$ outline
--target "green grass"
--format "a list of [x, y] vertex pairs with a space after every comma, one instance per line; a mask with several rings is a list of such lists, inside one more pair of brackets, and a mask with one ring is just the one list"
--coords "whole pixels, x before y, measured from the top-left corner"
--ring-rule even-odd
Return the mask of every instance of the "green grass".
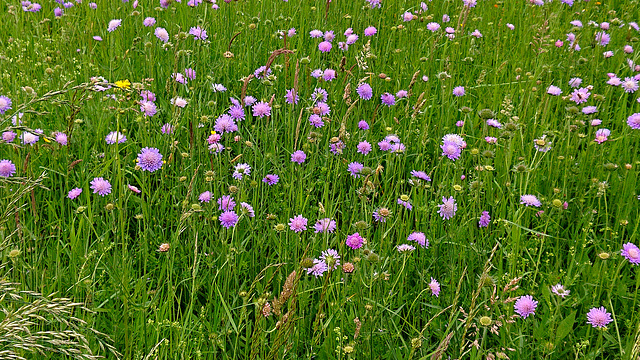
[[[627, 59], [639, 64], [640, 34], [627, 24], [637, 19], [638, 1], [576, 1], [572, 7], [557, 1], [538, 7], [526, 1], [480, 1], [476, 8], [464, 9], [461, 1], [434, 0], [414, 21], [402, 22], [404, 11], [420, 11], [420, 3], [385, 0], [381, 9], [369, 9], [365, 0], [324, 2], [318, 1], [241, 1], [188, 7], [185, 0], [163, 9], [143, 0], [134, 11], [131, 2], [99, 1], [93, 11], [86, 0], [53, 17], [54, 2], [43, 2], [41, 12], [23, 12], [18, 1], [0, 5], [0, 92], [14, 103], [0, 119], [2, 131], [45, 131], [35, 146], [0, 142], [0, 159], [12, 160], [18, 170], [12, 178], [0, 178], [0, 229], [3, 282], [18, 283], [17, 289], [68, 298], [85, 305], [73, 309], [94, 354], [116, 359], [116, 354], [100, 347], [100, 342], [111, 344], [123, 359], [489, 359], [506, 355], [512, 359], [637, 359], [640, 354], [639, 270], [620, 254], [624, 243], [638, 244], [640, 133], [626, 124], [628, 116], [640, 112], [639, 95], [606, 84], [610, 72], [623, 79], [639, 73], [628, 68]], [[267, 62], [274, 49], [294, 50], [274, 58], [271, 79], [250, 81], [245, 93], [268, 103], [273, 97], [271, 117], [253, 117], [249, 106], [237, 133], [222, 135], [223, 152], [211, 155], [206, 141], [216, 121], [242, 93], [243, 79]], [[302, 265], [331, 247], [356, 267], [352, 274], [333, 270], [316, 279]], [[217, 199], [225, 194], [254, 206], [255, 218], [242, 214], [236, 227], [221, 227]], [[328, 91], [330, 110], [321, 129], [310, 125], [311, 95], [318, 86]], [[165, 160], [161, 170], [151, 173], [135, 167], [142, 147], [157, 147]], [[463, 135], [467, 145], [456, 162], [442, 156], [441, 137], [450, 133]], [[401, 255], [395, 248], [413, 232], [425, 233], [431, 246]], [[587, 104], [572, 103], [569, 79], [576, 77], [594, 88]], [[539, 302], [535, 314], [525, 319], [513, 315], [515, 299], [530, 294]], [[614, 319], [603, 331], [587, 324], [586, 312], [603, 305]], [[153, 118], [140, 115], [139, 88], [156, 93], [158, 112]], [[321, 54], [310, 30], [336, 31], [331, 52]], [[604, 48], [592, 40], [598, 30], [587, 22], [611, 22], [611, 43]], [[377, 143], [394, 133], [407, 148], [400, 154], [379, 151]], [[441, 198], [454, 196], [458, 212], [447, 221], [437, 214]], [[49, 315], [29, 326], [35, 330], [64, 330], [66, 324]], [[279, 312], [261, 316], [266, 301], [274, 310], [286, 280], [295, 271], [289, 280], [290, 294]], [[381, 93], [409, 90], [410, 96], [389, 107], [379, 102]], [[111, 195], [92, 194], [90, 180], [102, 176], [112, 184]], [[314, 233], [315, 220], [328, 217], [338, 223], [334, 234]], [[198, 76], [184, 86], [172, 80], [172, 74], [192, 67]], [[325, 83], [311, 77], [312, 70], [328, 68], [337, 71], [337, 79]], [[348, 27], [361, 37], [344, 52], [337, 47]], [[357, 231], [368, 241], [356, 251], [344, 245], [347, 236]], [[305, 232], [290, 231], [289, 219], [301, 214], [310, 221]], [[373, 100], [360, 100], [355, 90], [361, 80], [374, 88]], [[235, 164], [248, 163], [253, 171], [241, 181], [231, 177]], [[283, 100], [297, 78], [300, 102], [294, 107]], [[360, 178], [350, 176], [346, 165], [357, 160], [368, 168]], [[128, 141], [110, 146], [104, 139], [110, 131], [122, 131]], [[503, 128], [489, 127], [478, 112], [489, 108]], [[523, 194], [535, 194], [543, 203], [539, 209], [520, 204]], [[383, 206], [393, 213], [386, 223], [375, 223], [372, 213]], [[113, 85], [107, 92], [96, 92], [91, 78], [101, 76]], [[207, 31], [208, 41], [195, 41], [188, 31], [197, 24]], [[543, 134], [552, 144], [549, 152], [538, 152], [533, 145]], [[612, 130], [609, 139], [600, 145], [593, 140], [599, 127]], [[22, 306], [7, 295], [0, 303], [8, 314]], [[550, 288], [559, 282], [572, 292], [565, 299], [551, 293]], [[154, 27], [164, 27], [171, 36], [169, 45], [154, 37]], [[69, 135], [69, 146], [60, 146], [51, 136], [56, 130]], [[356, 152], [358, 142], [367, 140], [375, 148], [366, 156]], [[304, 164], [291, 163], [289, 156], [298, 149], [308, 154]], [[410, 170], [425, 170], [432, 182], [415, 182]], [[568, 32], [576, 33], [581, 51], [569, 51]], [[266, 174], [279, 174], [279, 184], [270, 187], [261, 181]], [[489, 228], [477, 227], [482, 210], [491, 214]], [[339, 156], [329, 150], [337, 138], [347, 146]], [[438, 298], [427, 287], [433, 277], [442, 285]], [[185, 109], [169, 104], [176, 95], [189, 100]], [[410, 197], [411, 212], [396, 203], [402, 194]], [[122, 19], [122, 25], [111, 33], [106, 30], [111, 19]], [[545, 93], [550, 84], [561, 87], [560, 98]], [[14, 127], [10, 119], [23, 111], [23, 127]], [[66, 197], [74, 186], [84, 190], [75, 201]], [[214, 194], [210, 204], [197, 201], [205, 190]], [[165, 122], [176, 126], [173, 135], [159, 132]], [[451, 93], [454, 86], [464, 86], [467, 94], [458, 98]], [[583, 105], [597, 105], [597, 114], [582, 114]], [[292, 28], [298, 33], [285, 41], [278, 33]], [[134, 85], [118, 90], [112, 83], [126, 79]], [[455, 40], [446, 39], [444, 27], [456, 28]], [[152, 28], [141, 25], [148, 15], [158, 20]], [[368, 25], [379, 31], [373, 38], [362, 35]], [[426, 29], [431, 20], [443, 26], [437, 33]], [[43, 356], [16, 349], [17, 354], [29, 359]], [[357, 123], [367, 119], [371, 130], [359, 131]], [[227, 92], [213, 92], [212, 83], [224, 84]], [[635, 52], [625, 55], [623, 45], [632, 45]], [[69, 358], [49, 351], [45, 358]], [[603, 120], [600, 126], [588, 125], [594, 117]], [[498, 138], [496, 145], [486, 143], [487, 135]], [[139, 187], [141, 195], [128, 190], [127, 184]], [[484, 37], [469, 36], [477, 28]], [[583, 29], [568, 23], [579, 19]], [[166, 242], [170, 251], [157, 251]]]

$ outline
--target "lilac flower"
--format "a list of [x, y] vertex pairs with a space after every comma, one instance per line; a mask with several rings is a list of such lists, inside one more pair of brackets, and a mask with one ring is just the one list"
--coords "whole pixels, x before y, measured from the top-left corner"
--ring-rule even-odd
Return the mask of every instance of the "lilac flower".
[[335, 231], [336, 227], [336, 222], [333, 220], [329, 218], [325, 218], [323, 219], [319, 219], [314, 226], [315, 230], [315, 233], [332, 233]]
[[332, 44], [331, 43], [327, 41], [323, 41], [318, 45], [318, 49], [322, 52], [330, 52], [332, 48]]
[[435, 22], [431, 22], [426, 25], [426, 27], [427, 29], [433, 32], [435, 32], [439, 30], [441, 26], [437, 23]]
[[64, 133], [60, 132], [56, 132], [52, 134], [54, 135], [55, 141], [61, 145], [66, 146], [68, 143], [68, 136]]
[[309, 118], [309, 123], [317, 128], [323, 127], [325, 125], [323, 119], [322, 121], [322, 117], [316, 114], [311, 114]]
[[140, 95], [144, 101], [147, 101], [152, 102], [156, 101], [156, 97], [154, 93], [148, 90], [145, 90], [141, 91]]
[[2, 133], [2, 140], [5, 142], [10, 143], [14, 141], [17, 135], [15, 132], [11, 131], [7, 131]]
[[585, 106], [582, 110], [583, 114], [587, 115], [595, 113], [598, 111], [596, 106]]
[[56, 7], [54, 10], [54, 16], [57, 17], [61, 17], [63, 15], [64, 11], [62, 8]]
[[204, 202], [208, 203], [211, 201], [212, 197], [213, 194], [209, 191], [204, 191], [206, 192], [201, 193], [198, 198], [200, 202]]
[[254, 104], [252, 108], [253, 112], [253, 116], [256, 116], [261, 118], [267, 116], [271, 116], [271, 108], [268, 103], [263, 102], [259, 102], [255, 104]]
[[253, 72], [256, 79], [262, 79], [266, 76], [268, 76], [272, 73], [272, 69], [270, 68], [267, 69], [266, 66], [261, 66]]
[[173, 73], [172, 76], [173, 79], [177, 82], [181, 84], [186, 84], [187, 82], [187, 81], [184, 75], [180, 73]]
[[478, 29], [476, 29], [469, 35], [476, 37], [476, 38], [480, 38], [483, 37], [483, 36]]
[[638, 90], [639, 86], [639, 84], [637, 80], [633, 78], [627, 77], [625, 77], [625, 80], [621, 83], [621, 87], [628, 93], [633, 93]]
[[223, 92], [227, 91], [227, 89], [224, 85], [217, 83], [213, 83], [212, 85], [212, 89], [214, 93], [219, 92]]
[[357, 178], [361, 177], [361, 172], [364, 167], [364, 165], [360, 163], [356, 162], [353, 162], [349, 164], [347, 169], [349, 173], [350, 173], [352, 177]]
[[408, 236], [407, 240], [417, 242], [420, 246], [424, 248], [428, 248], [429, 246], [429, 241], [426, 237], [424, 233], [420, 232], [413, 232]]
[[222, 114], [221, 116], [217, 118], [214, 125], [214, 129], [216, 132], [223, 133], [227, 132], [230, 133], [238, 131], [238, 127], [232, 117], [226, 114]]
[[317, 79], [322, 77], [323, 75], [323, 71], [321, 69], [317, 69], [311, 72], [311, 76]]
[[16, 168], [15, 164], [11, 161], [6, 159], [4, 159], [0, 161], [0, 177], [9, 177], [13, 176], [16, 172]]
[[103, 196], [107, 195], [111, 193], [111, 185], [108, 181], [101, 177], [97, 177], [99, 178], [95, 178], [90, 182], [93, 193]]
[[410, 173], [412, 176], [424, 181], [430, 182], [431, 180], [431, 179], [424, 171], [420, 171], [412, 170]]
[[449, 141], [445, 141], [441, 146], [441, 148], [443, 151], [442, 156], [445, 156], [452, 160], [456, 160], [460, 157], [461, 153], [461, 149], [458, 145], [454, 143]]
[[598, 42], [601, 46], [605, 46], [609, 44], [610, 40], [610, 35], [603, 31], [596, 33], [595, 38], [596, 42]]
[[141, 190], [135, 186], [128, 184], [127, 185], [128, 189], [135, 193], [140, 194], [141, 192]]
[[401, 244], [396, 247], [398, 251], [398, 252], [402, 253], [414, 251], [415, 249], [415, 247], [408, 244]]
[[562, 91], [559, 87], [552, 85], [550, 85], [547, 90], [547, 93], [554, 96], [559, 96], [561, 93], [562, 95]]
[[487, 211], [483, 211], [480, 217], [479, 222], [479, 227], [488, 227], [490, 223], [490, 219], [491, 219], [489, 214]]
[[325, 69], [323, 73], [323, 80], [329, 82], [336, 78], [336, 71], [332, 69]]
[[157, 38], [166, 43], [167, 42], [169, 41], [169, 34], [166, 29], [165, 29], [161, 27], [157, 27], [154, 32], [154, 34]]
[[291, 161], [296, 163], [301, 164], [305, 162], [306, 158], [306, 154], [301, 150], [298, 150], [291, 154]]
[[498, 120], [494, 119], [488, 119], [486, 122], [488, 126], [494, 127], [499, 129], [502, 128], [502, 125]]
[[[413, 207], [409, 200], [408, 196], [404, 195], [401, 196], [401, 197], [397, 199], [397, 203], [400, 205], [404, 206], [407, 210], [411, 211]], [[402, 198], [406, 198], [406, 200], [404, 199]]]
[[315, 29], [317, 30], [313, 30], [309, 33], [311, 38], [319, 38], [323, 37], [323, 33], [322, 31]]
[[613, 321], [611, 314], [607, 312], [607, 311], [604, 307], [596, 308], [595, 307], [590, 309], [586, 316], [587, 316], [587, 323], [591, 325], [595, 328], [602, 328], [606, 327], [609, 323]]
[[245, 114], [244, 110], [241, 106], [237, 105], [234, 105], [229, 109], [228, 114], [232, 119], [239, 121], [243, 121], [245, 118]]
[[595, 139], [593, 140], [599, 144], [600, 144], [608, 140], [608, 136], [610, 135], [610, 130], [605, 128], [602, 129], [598, 129], [595, 134]]
[[579, 87], [582, 83], [583, 80], [580, 78], [571, 78], [569, 82], [569, 85], [574, 88], [575, 88]]
[[370, 143], [366, 141], [362, 141], [358, 143], [357, 148], [357, 152], [363, 154], [363, 155], [367, 155], [372, 149], [372, 147]]
[[188, 68], [184, 70], [185, 76], [191, 80], [195, 80], [196, 78], [196, 72], [195, 70], [191, 68]]
[[357, 232], [353, 234], [348, 236], [345, 242], [346, 245], [355, 250], [362, 247], [364, 243], [364, 238]]
[[149, 101], [144, 101], [144, 100], [140, 102], [140, 111], [144, 113], [145, 116], [149, 117], [153, 117], [157, 112], [157, 108], [155, 104], [153, 102]]
[[331, 110], [330, 109], [329, 105], [323, 102], [319, 102], [316, 104], [316, 108], [319, 112], [319, 116], [320, 115], [324, 116], [329, 114]]
[[395, 96], [387, 92], [381, 95], [381, 99], [382, 103], [390, 107], [395, 104]]
[[277, 184], [279, 181], [279, 176], [274, 174], [269, 174], [265, 176], [262, 181], [267, 184], [271, 186]]
[[391, 211], [385, 207], [383, 207], [378, 209], [373, 212], [373, 217], [375, 221], [383, 223], [387, 221], [387, 220], [391, 215]]
[[372, 36], [376, 34], [377, 33], [377, 29], [375, 27], [371, 26], [365, 28], [364, 33], [365, 36]]
[[485, 137], [485, 141], [489, 144], [496, 144], [498, 139], [495, 137]]
[[315, 276], [316, 277], [322, 276], [327, 270], [328, 272], [328, 268], [327, 264], [323, 261], [318, 259], [314, 259], [314, 265], [311, 267], [307, 269], [307, 274], [311, 274]]
[[404, 22], [408, 22], [412, 20], [413, 20], [413, 15], [412, 13], [407, 11], [402, 16]]
[[295, 89], [288, 89], [290, 90], [286, 90], [285, 99], [286, 102], [290, 104], [297, 104], [299, 100], [299, 97], [296, 92]]
[[108, 23], [108, 27], [107, 31], [109, 32], [113, 32], [116, 29], [121, 25], [122, 21], [121, 19], [115, 19], [113, 20], [112, 20]]
[[571, 100], [575, 102], [576, 104], [580, 104], [586, 102], [591, 94], [587, 88], [581, 88], [579, 89], [575, 89], [573, 93], [572, 92]]
[[307, 225], [308, 219], [304, 218], [301, 214], [297, 216], [288, 220], [290, 220], [289, 225], [291, 230], [297, 233], [307, 230]]
[[174, 132], [174, 126], [168, 123], [165, 123], [161, 128], [161, 133], [166, 135], [173, 134]]
[[561, 297], [564, 298], [569, 295], [570, 291], [565, 289], [564, 286], [558, 283], [558, 284], [555, 285], [551, 287], [551, 292], [556, 295]]
[[434, 296], [438, 297], [440, 292], [440, 285], [432, 276], [429, 284], [428, 285], [431, 291]]
[[640, 113], [634, 113], [628, 117], [627, 121], [628, 127], [629, 125], [632, 129], [639, 130], [640, 130]]
[[177, 106], [181, 108], [183, 108], [188, 104], [187, 100], [181, 97], [174, 97], [176, 98], [172, 98], [170, 101], [171, 104]]
[[235, 226], [239, 219], [238, 215], [233, 211], [225, 211], [219, 216], [219, 220], [222, 226], [226, 228], [236, 227]]
[[358, 122], [358, 128], [362, 130], [368, 130], [369, 128], [369, 124], [364, 120], [362, 120]]
[[9, 98], [3, 95], [1, 95], [0, 98], [0, 115], [4, 115], [6, 111], [12, 109], [11, 104], [12, 106], [12, 100]]
[[438, 204], [439, 209], [438, 214], [445, 220], [447, 220], [454, 216], [457, 210], [457, 203], [456, 205], [455, 200], [452, 196], [448, 199], [444, 197], [442, 198], [443, 204], [439, 205]]
[[346, 42], [346, 45], [351, 45], [355, 43], [358, 39], [359, 38], [358, 35], [354, 34], [352, 34], [348, 36], [347, 37], [345, 44]]
[[154, 25], [156, 22], [155, 18], [151, 17], [148, 17], [143, 20], [143, 24], [145, 27], [149, 27]]
[[373, 94], [372, 89], [370, 85], [366, 83], [362, 83], [357, 87], [356, 91], [360, 97], [364, 100], [369, 100], [372, 98]]
[[21, 134], [22, 143], [26, 145], [32, 145], [39, 141], [39, 136], [29, 132], [25, 132]]
[[526, 194], [521, 196], [521, 201], [520, 203], [526, 205], [524, 206], [528, 206], [541, 207], [541, 203], [536, 196], [528, 194]]
[[535, 315], [535, 311], [538, 304], [538, 302], [534, 300], [531, 295], [525, 295], [527, 296], [522, 296], [518, 298], [514, 305], [515, 312], [523, 318], [526, 319], [530, 315]]
[[255, 212], [252, 206], [249, 204], [245, 202], [241, 202], [240, 205], [242, 212], [248, 216], [249, 217], [255, 217]]
[[322, 252], [321, 257], [320, 255], [320, 260], [327, 264], [328, 268], [328, 270], [337, 270], [340, 265], [340, 255], [333, 249], [329, 249], [327, 250]]
[[640, 265], [640, 249], [634, 244], [629, 242], [629, 243], [624, 244], [622, 249], [621, 251], [621, 255], [627, 259], [632, 265]]
[[68, 192], [68, 196], [67, 197], [72, 200], [76, 198], [81, 194], [83, 190], [81, 188], [77, 188], [77, 187]]
[[242, 180], [245, 175], [248, 176], [251, 172], [251, 168], [248, 164], [244, 163], [242, 163], [236, 165], [234, 171], [232, 175], [232, 177], [238, 180]]
[[157, 148], [153, 148], [145, 147], [141, 151], [137, 159], [138, 166], [144, 171], [154, 172], [160, 169], [163, 165], [162, 156]]
[[108, 144], [123, 143], [126, 141], [126, 136], [119, 132], [110, 132], [105, 138], [106, 143]]
[[544, 152], [551, 150], [551, 148], [552, 142], [547, 141], [546, 139], [546, 135], [542, 135], [540, 139], [534, 139], [534, 146], [537, 151]]
[[206, 30], [200, 28], [200, 26], [195, 26], [197, 27], [191, 27], [189, 33], [191, 35], [193, 35], [195, 40], [206, 40], [208, 36], [207, 35]]
[[233, 198], [229, 195], [225, 195], [223, 196], [217, 200], [217, 202], [219, 206], [218, 210], [229, 211], [227, 210], [232, 210], [235, 208], [236, 204]]

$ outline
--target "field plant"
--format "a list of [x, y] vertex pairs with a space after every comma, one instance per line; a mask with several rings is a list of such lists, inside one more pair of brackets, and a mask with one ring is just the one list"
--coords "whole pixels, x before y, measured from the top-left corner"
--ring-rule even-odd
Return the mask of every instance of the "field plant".
[[0, 359], [6, 359], [551, 359], [640, 359], [640, 180], [640, 3], [636, 0], [207, 0], [4, 0], [0, 4]]

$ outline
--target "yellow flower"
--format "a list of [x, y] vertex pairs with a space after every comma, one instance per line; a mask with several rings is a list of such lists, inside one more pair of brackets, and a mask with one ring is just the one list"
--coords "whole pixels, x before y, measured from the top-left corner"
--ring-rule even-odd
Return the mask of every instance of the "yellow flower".
[[131, 85], [130, 81], [128, 80], [118, 80], [120, 81], [116, 81], [115, 84], [118, 88], [125, 89], [129, 89]]

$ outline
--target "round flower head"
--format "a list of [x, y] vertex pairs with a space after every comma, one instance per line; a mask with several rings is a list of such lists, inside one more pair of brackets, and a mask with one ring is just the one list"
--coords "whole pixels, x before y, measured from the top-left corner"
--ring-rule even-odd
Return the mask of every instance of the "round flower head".
[[251, 172], [251, 168], [248, 164], [244, 163], [242, 163], [236, 165], [232, 177], [239, 180], [242, 180], [245, 175], [248, 176]]
[[559, 284], [557, 284], [551, 287], [551, 292], [556, 295], [561, 297], [564, 298], [570, 294], [570, 291], [565, 289], [563, 285]]
[[162, 156], [157, 148], [152, 148], [146, 147], [142, 149], [140, 154], [138, 155], [137, 162], [140, 167], [143, 171], [147, 171], [152, 172], [159, 170], [163, 165]]
[[244, 110], [241, 106], [237, 105], [234, 105], [229, 109], [228, 114], [232, 119], [239, 121], [243, 121], [245, 118], [245, 114]]
[[13, 162], [9, 160], [3, 159], [4, 160], [0, 160], [0, 177], [9, 177], [13, 176], [16, 172], [16, 167], [14, 163], [13, 165]]
[[586, 102], [590, 96], [591, 95], [588, 89], [586, 88], [582, 88], [578, 89], [575, 89], [571, 96], [571, 100], [575, 102], [576, 104], [580, 104]]
[[538, 200], [536, 196], [527, 194], [521, 196], [521, 201], [520, 203], [525, 205], [528, 206], [540, 207], [542, 205], [540, 201]]
[[442, 198], [443, 204], [439, 205], [438, 204], [439, 209], [438, 213], [439, 213], [441, 217], [445, 220], [447, 220], [454, 216], [457, 210], [457, 203], [456, 205], [455, 200], [452, 196], [448, 199], [444, 197]]
[[349, 163], [347, 167], [347, 171], [351, 174], [352, 177], [357, 178], [361, 177], [361, 172], [364, 167], [365, 166], [361, 163], [357, 162], [351, 162], [353, 163]]
[[640, 249], [634, 244], [629, 242], [629, 243], [624, 244], [622, 249], [621, 251], [621, 255], [627, 259], [632, 265], [640, 265]]
[[299, 97], [296, 92], [295, 89], [288, 89], [290, 90], [286, 90], [285, 97], [285, 101], [290, 104], [297, 104], [299, 100]]
[[361, 141], [363, 142], [359, 142], [357, 146], [357, 152], [363, 154], [363, 155], [367, 155], [372, 149], [372, 147], [370, 143], [366, 141]]
[[232, 210], [235, 208], [236, 204], [233, 198], [229, 195], [225, 195], [223, 196], [216, 201], [219, 205], [219, 210], [228, 211], [228, 210]]
[[357, 87], [356, 91], [360, 97], [364, 100], [369, 100], [372, 98], [373, 94], [372, 89], [370, 85], [366, 83], [362, 83]]
[[55, 139], [55, 141], [64, 146], [68, 145], [68, 138], [66, 134], [61, 132], [55, 132], [53, 135]]
[[223, 227], [228, 228], [234, 227], [237, 223], [239, 218], [237, 214], [233, 211], [225, 211], [219, 216], [219, 220], [221, 224]]
[[314, 259], [313, 262], [313, 266], [307, 269], [307, 274], [310, 274], [315, 276], [316, 277], [322, 276], [327, 270], [328, 272], [328, 267], [326, 263], [323, 261], [318, 259]]
[[168, 123], [165, 123], [161, 128], [161, 133], [169, 135], [169, 134], [173, 134], [174, 132], [175, 127], [172, 125]]
[[154, 32], [155, 36], [159, 39], [164, 42], [168, 42], [169, 40], [169, 35], [166, 29], [165, 29], [161, 27], [157, 27]]
[[144, 115], [148, 117], [153, 117], [157, 112], [157, 108], [156, 106], [153, 102], [144, 100], [140, 102], [140, 111], [144, 113]]
[[7, 110], [12, 109], [11, 104], [12, 106], [12, 102], [11, 99], [3, 95], [1, 95], [0, 98], [0, 115], [4, 115], [4, 114]]
[[326, 263], [330, 271], [331, 270], [336, 270], [340, 265], [340, 255], [333, 249], [329, 249], [327, 250], [322, 252], [321, 257], [320, 255], [320, 260]]
[[438, 297], [440, 292], [440, 285], [438, 281], [437, 281], [433, 278], [431, 278], [431, 280], [429, 284], [428, 285], [431, 291], [434, 296]]
[[214, 126], [214, 130], [217, 132], [222, 133], [227, 132], [231, 133], [237, 131], [238, 127], [232, 117], [226, 114], [222, 114], [219, 118], [216, 119]]
[[437, 23], [435, 22], [431, 22], [426, 25], [427, 29], [433, 32], [435, 32], [439, 30], [441, 26]]
[[358, 128], [362, 130], [368, 130], [369, 128], [369, 124], [364, 120], [362, 120], [358, 122]]
[[332, 44], [331, 43], [327, 41], [323, 41], [318, 45], [318, 49], [322, 52], [330, 52], [332, 48]]
[[7, 131], [2, 133], [2, 140], [5, 142], [10, 143], [14, 141], [17, 135], [15, 132], [11, 131]]
[[547, 90], [547, 93], [554, 96], [559, 96], [561, 93], [562, 95], [562, 91], [559, 87], [552, 85], [550, 85]]
[[316, 114], [311, 114], [309, 118], [309, 123], [317, 128], [323, 127], [325, 125], [323, 119], [322, 121], [322, 117]]
[[39, 136], [29, 132], [23, 132], [21, 136], [23, 145], [24, 144], [32, 145], [39, 141]]
[[90, 182], [93, 193], [103, 196], [107, 195], [111, 193], [111, 184], [106, 180], [101, 177], [97, 178], [95, 178]]
[[424, 233], [420, 232], [412, 232], [407, 238], [408, 241], [414, 241], [424, 248], [428, 248], [429, 246], [429, 241], [426, 237]]
[[431, 181], [431, 179], [424, 171], [420, 171], [412, 170], [410, 174], [414, 177], [415, 177], [421, 180], [429, 182]]
[[364, 238], [357, 232], [353, 234], [348, 236], [347, 237], [345, 244], [354, 250], [362, 247], [364, 243]]
[[637, 80], [633, 78], [627, 77], [625, 77], [625, 79], [621, 84], [620, 86], [628, 93], [633, 93], [638, 90], [639, 86], [639, 84]]
[[382, 222], [382, 223], [386, 222], [389, 217], [391, 216], [391, 212], [388, 208], [384, 207], [380, 208], [373, 212], [373, 215], [374, 219], [378, 222]]
[[390, 107], [391, 106], [395, 104], [395, 96], [389, 93], [385, 93], [381, 95], [381, 99], [382, 103]]
[[143, 24], [145, 27], [149, 27], [154, 25], [156, 22], [155, 18], [151, 17], [148, 17], [143, 20]]
[[111, 20], [108, 24], [108, 27], [107, 31], [110, 32], [112, 32], [120, 26], [122, 21], [121, 19], [113, 19], [115, 20]]
[[639, 130], [640, 130], [640, 113], [634, 113], [628, 117], [627, 121], [628, 127], [629, 125], [632, 129]]
[[271, 116], [271, 108], [268, 103], [263, 102], [259, 102], [255, 104], [254, 104], [252, 108], [253, 112], [253, 116], [256, 116], [261, 118], [267, 116]]
[[488, 227], [488, 226], [490, 223], [490, 216], [488, 212], [487, 211], [483, 211], [480, 217], [479, 222], [479, 227]]
[[201, 26], [197, 26], [195, 27], [191, 27], [189, 33], [191, 35], [193, 35], [195, 40], [206, 40], [208, 36], [207, 35], [206, 30], [205, 30], [199, 27]]
[[270, 185], [274, 185], [278, 183], [279, 181], [279, 176], [274, 174], [269, 174], [265, 176], [262, 181], [267, 184]]
[[375, 27], [371, 26], [366, 28], [365, 27], [364, 34], [366, 36], [372, 36], [376, 34], [377, 33], [377, 29]]
[[518, 298], [514, 305], [515, 312], [522, 317], [526, 319], [530, 315], [535, 315], [535, 311], [538, 304], [538, 302], [534, 300], [531, 295], [525, 295], [527, 296], [522, 296]]
[[67, 197], [72, 200], [76, 198], [81, 194], [83, 190], [80, 188], [74, 188], [68, 192], [68, 196]]
[[611, 315], [603, 306], [599, 308], [591, 308], [587, 315], [587, 323], [591, 325], [595, 328], [602, 328], [606, 327], [609, 323], [613, 321]]
[[108, 144], [123, 143], [126, 141], [126, 136], [119, 132], [110, 132], [105, 138], [106, 143]]
[[297, 216], [288, 220], [290, 220], [289, 225], [291, 230], [297, 233], [307, 230], [307, 227], [308, 219], [304, 218], [301, 214]]
[[463, 86], [458, 86], [453, 89], [453, 95], [457, 96], [458, 97], [465, 95], [465, 90]]
[[301, 164], [305, 162], [306, 158], [306, 155], [302, 150], [298, 150], [291, 154], [291, 161], [296, 163]]
[[336, 227], [336, 222], [333, 220], [329, 218], [325, 218], [323, 219], [319, 219], [314, 226], [315, 232], [316, 233], [332, 233], [335, 231]]
[[401, 244], [396, 247], [398, 251], [398, 252], [402, 253], [414, 251], [415, 249], [415, 247], [408, 244]]
[[445, 156], [450, 159], [455, 161], [456, 160], [460, 157], [461, 153], [461, 149], [458, 145], [454, 143], [449, 141], [445, 141], [441, 146], [441, 148], [443, 151], [442, 156]]

